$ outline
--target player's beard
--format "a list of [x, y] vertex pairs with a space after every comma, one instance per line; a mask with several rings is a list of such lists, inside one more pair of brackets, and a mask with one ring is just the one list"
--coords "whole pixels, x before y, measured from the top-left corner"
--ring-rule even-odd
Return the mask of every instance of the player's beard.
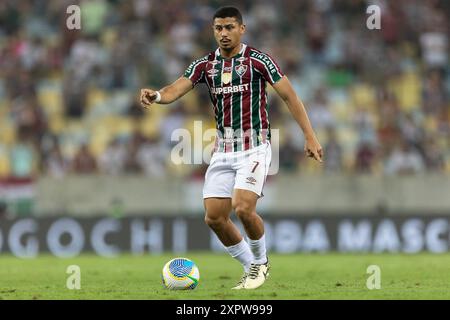
[[233, 51], [239, 44], [240, 43], [235, 44], [234, 45], [232, 41], [231, 41], [226, 44], [221, 43], [219, 44], [221, 49], [226, 52], [228, 52], [228, 53]]
[[232, 50], [232, 48], [231, 43], [224, 44], [222, 43], [220, 44], [222, 49], [227, 51]]

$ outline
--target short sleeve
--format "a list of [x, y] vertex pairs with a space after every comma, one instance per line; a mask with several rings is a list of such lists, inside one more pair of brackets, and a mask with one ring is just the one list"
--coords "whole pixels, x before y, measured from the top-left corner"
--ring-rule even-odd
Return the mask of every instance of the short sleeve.
[[279, 81], [284, 75], [279, 66], [272, 57], [268, 54], [258, 51], [251, 51], [251, 58], [253, 59], [255, 68], [263, 75], [264, 79], [272, 85]]
[[191, 63], [185, 71], [183, 76], [191, 80], [194, 86], [199, 82], [205, 82], [204, 75], [205, 66], [207, 62], [207, 56], [206, 56]]

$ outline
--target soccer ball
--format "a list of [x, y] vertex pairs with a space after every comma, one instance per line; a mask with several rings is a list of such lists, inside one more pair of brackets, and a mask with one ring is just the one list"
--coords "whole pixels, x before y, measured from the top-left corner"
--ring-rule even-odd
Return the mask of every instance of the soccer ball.
[[194, 262], [188, 259], [179, 257], [171, 260], [164, 265], [162, 272], [162, 280], [163, 284], [167, 289], [176, 290], [181, 290], [194, 289], [198, 284], [200, 277], [199, 269]]

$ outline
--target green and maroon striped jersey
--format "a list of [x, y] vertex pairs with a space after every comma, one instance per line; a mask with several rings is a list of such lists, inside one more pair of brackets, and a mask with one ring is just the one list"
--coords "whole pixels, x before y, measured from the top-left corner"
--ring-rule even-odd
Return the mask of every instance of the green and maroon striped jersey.
[[214, 108], [217, 133], [215, 144], [215, 151], [222, 152], [230, 152], [247, 150], [257, 146], [270, 139], [270, 125], [268, 117], [267, 93], [266, 89], [267, 81], [272, 85], [281, 79], [284, 75], [278, 65], [271, 56], [247, 45], [242, 44], [242, 49], [237, 55], [228, 59], [221, 57], [219, 49], [191, 63], [184, 73], [184, 77], [190, 79], [194, 86], [198, 83], [206, 82]]

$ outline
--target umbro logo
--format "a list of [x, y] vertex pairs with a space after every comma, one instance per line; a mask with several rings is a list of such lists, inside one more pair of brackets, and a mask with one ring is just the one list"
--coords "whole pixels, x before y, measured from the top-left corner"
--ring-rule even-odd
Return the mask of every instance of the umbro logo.
[[245, 182], [253, 185], [256, 185], [254, 184], [258, 181], [252, 177], [248, 177], [246, 178], [247, 182]]

